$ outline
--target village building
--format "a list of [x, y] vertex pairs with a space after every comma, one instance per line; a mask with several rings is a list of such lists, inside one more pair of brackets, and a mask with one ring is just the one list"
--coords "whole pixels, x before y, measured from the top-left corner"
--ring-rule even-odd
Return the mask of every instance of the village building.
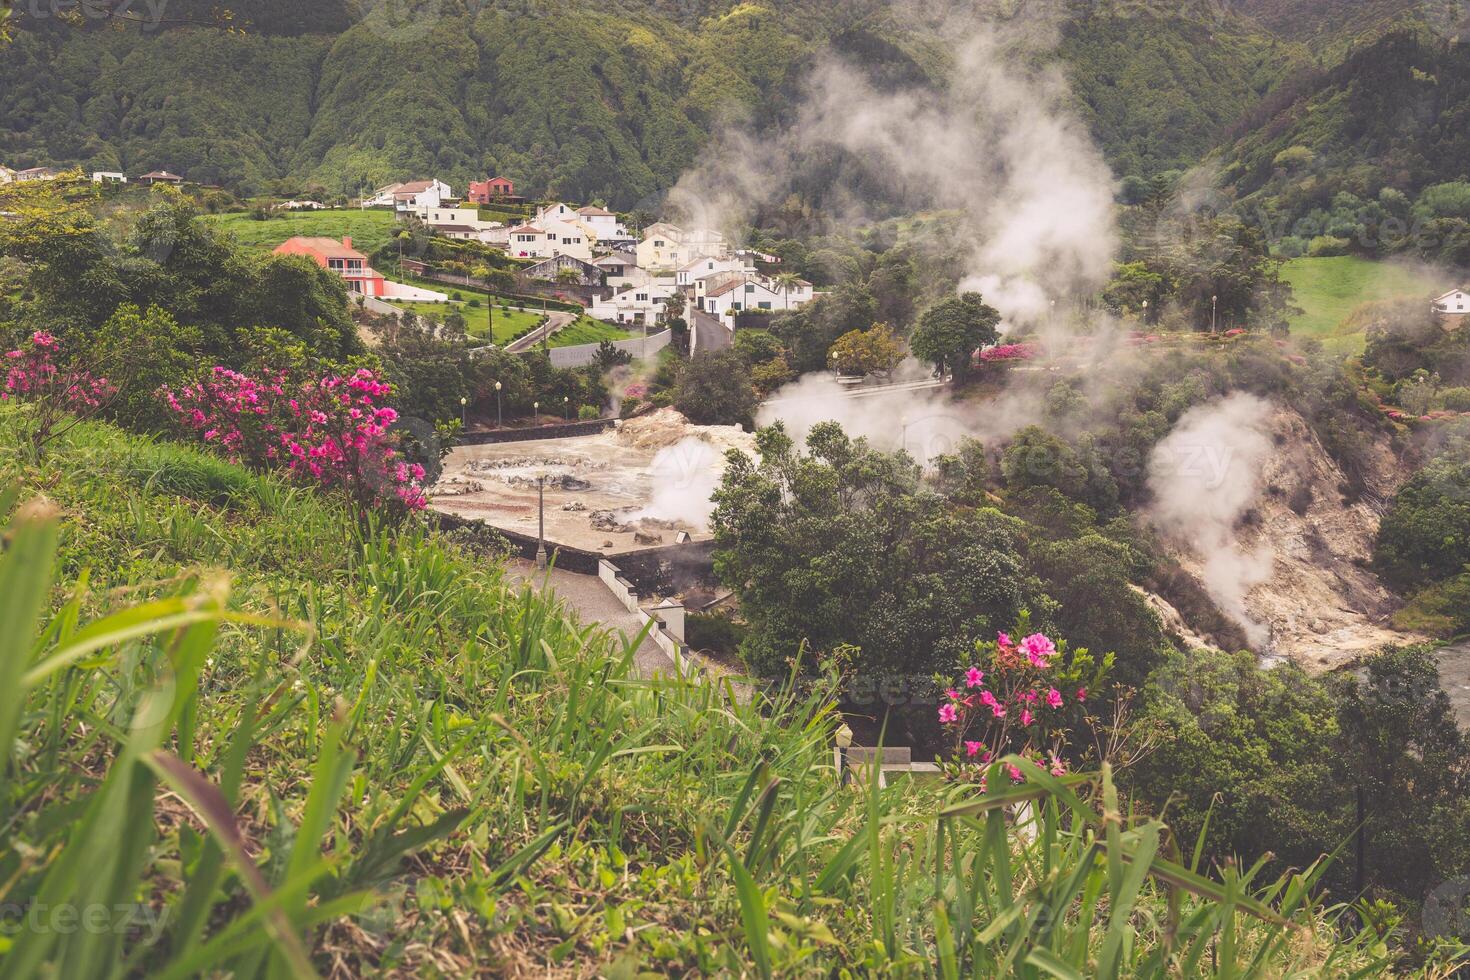
[[59, 171], [49, 167], [35, 167], [16, 172], [14, 178], [16, 182], [54, 181], [59, 175]]
[[308, 200], [291, 200], [274, 205], [272, 210], [305, 211], [327, 210], [328, 206], [320, 202]]
[[732, 320], [736, 314], [744, 312], [775, 312], [799, 309], [813, 299], [812, 285], [802, 280], [788, 289], [784, 289], [764, 277], [745, 273], [719, 273], [696, 282], [694, 301], [695, 308], [725, 320]]
[[592, 262], [603, 272], [607, 286], [619, 289], [629, 286], [646, 284], [653, 281], [653, 276], [639, 267], [636, 254], [628, 251], [616, 251], [596, 258]]
[[591, 206], [578, 209], [575, 213], [576, 218], [582, 223], [590, 227], [596, 235], [599, 242], [605, 244], [613, 242], [635, 242], [627, 230], [618, 220], [616, 214], [603, 208]]
[[1433, 302], [1433, 311], [1443, 317], [1454, 317], [1458, 319], [1470, 314], [1470, 291], [1460, 288], [1446, 293], [1436, 298]]
[[483, 205], [487, 205], [498, 202], [516, 202], [520, 200], [515, 193], [515, 185], [510, 179], [502, 177], [495, 177], [485, 181], [471, 181], [467, 197], [469, 201]]
[[588, 312], [593, 318], [620, 324], [654, 326], [666, 309], [666, 302], [675, 296], [676, 289], [669, 285], [650, 284], [630, 287], [594, 304]]
[[[604, 272], [594, 263], [569, 255], [558, 255], [522, 269], [521, 274], [530, 279], [559, 284], [566, 284], [592, 288], [602, 287], [604, 283]], [[570, 274], [575, 274], [576, 279], [570, 279]]]
[[565, 255], [589, 261], [593, 258], [592, 242], [586, 229], [559, 221], [537, 222], [510, 228], [508, 250], [513, 257], [542, 259]]
[[727, 250], [724, 237], [717, 232], [707, 229], [686, 230], [670, 223], [660, 222], [649, 227], [636, 248], [640, 267], [648, 270], [662, 269], [675, 270], [699, 259], [723, 256]]
[[393, 194], [394, 208], [400, 215], [416, 213], [420, 207], [434, 208], [442, 206], [447, 201], [454, 200], [452, 189], [449, 185], [437, 179], [408, 182], [401, 185]]
[[17, 172], [0, 164], [0, 186], [14, 182]]
[[720, 273], [733, 272], [753, 274], [756, 270], [743, 259], [735, 256], [709, 257], [697, 259], [678, 269], [675, 275], [675, 284], [681, 287], [692, 287], [698, 280]]
[[89, 176], [92, 183], [101, 185], [106, 184], [125, 184], [129, 181], [125, 174], [118, 172], [96, 171]]
[[346, 281], [349, 292], [375, 298], [407, 300], [427, 302], [445, 302], [448, 298], [446, 294], [387, 281], [384, 277], [370, 266], [366, 256], [352, 247], [352, 238], [346, 237], [339, 242], [328, 237], [292, 237], [274, 249], [275, 254], [307, 256], [321, 267], [337, 273]]
[[395, 206], [394, 195], [405, 185], [401, 182], [393, 182], [377, 189], [361, 201], [361, 207], [365, 209], [374, 207], [391, 208]]
[[138, 183], [149, 186], [160, 185], [168, 185], [177, 186], [183, 182], [183, 177], [164, 170], [158, 170], [143, 175], [138, 178]]

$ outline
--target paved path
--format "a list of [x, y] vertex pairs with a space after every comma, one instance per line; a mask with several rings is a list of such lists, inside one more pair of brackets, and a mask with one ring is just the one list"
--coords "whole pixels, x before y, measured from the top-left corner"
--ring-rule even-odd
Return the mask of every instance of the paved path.
[[692, 326], [695, 333], [693, 340], [693, 349], [696, 353], [705, 352], [715, 352], [730, 347], [733, 342], [733, 333], [720, 322], [718, 318], [696, 309]]
[[[571, 573], [555, 568], [546, 573], [538, 572], [533, 561], [513, 560], [507, 566], [507, 576], [514, 582], [528, 582], [540, 592], [549, 589], [550, 593], [573, 609], [582, 625], [597, 624], [619, 631], [630, 640], [644, 628], [637, 615], [628, 611], [612, 594], [599, 578]], [[645, 637], [635, 655], [635, 663], [641, 676], [650, 677], [657, 673], [672, 675], [675, 669], [672, 659], [649, 637]]]
[[546, 339], [573, 323], [577, 318], [576, 314], [558, 311], [548, 311], [548, 321], [541, 327], [511, 342], [505, 349], [509, 353], [523, 353], [542, 343]]

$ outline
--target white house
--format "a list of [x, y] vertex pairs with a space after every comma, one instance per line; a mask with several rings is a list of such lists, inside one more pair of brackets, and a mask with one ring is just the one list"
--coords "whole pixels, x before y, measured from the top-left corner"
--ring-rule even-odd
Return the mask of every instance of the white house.
[[403, 184], [393, 193], [394, 207], [399, 214], [414, 214], [421, 207], [440, 207], [444, 201], [454, 199], [451, 187], [437, 178], [425, 181], [416, 181]]
[[18, 182], [50, 181], [55, 179], [60, 175], [57, 170], [47, 167], [38, 167], [23, 170], [16, 173], [14, 179]]
[[1442, 316], [1464, 316], [1470, 313], [1470, 293], [1463, 289], [1455, 289], [1433, 300], [1433, 310]]
[[327, 210], [328, 206], [320, 202], [308, 200], [290, 200], [274, 205], [272, 210], [303, 211], [310, 211]]
[[665, 308], [665, 301], [673, 297], [676, 291], [671, 285], [647, 284], [627, 288], [593, 305], [588, 313], [594, 318], [621, 324], [653, 326]]
[[16, 171], [0, 164], [0, 186], [14, 182], [16, 175]]
[[592, 263], [603, 271], [608, 286], [619, 289], [629, 286], [644, 285], [653, 282], [653, 276], [645, 270], [639, 267], [636, 254], [631, 252], [616, 251], [594, 259]]
[[605, 209], [593, 206], [577, 209], [576, 215], [581, 222], [589, 226], [601, 242], [631, 240], [626, 228], [618, 220], [615, 214]]
[[378, 207], [391, 208], [395, 206], [394, 194], [405, 185], [401, 182], [394, 182], [379, 188], [363, 199], [361, 203], [362, 208]]
[[660, 222], [649, 227], [637, 247], [639, 266], [647, 270], [662, 269], [677, 269], [701, 258], [719, 257], [727, 252], [724, 237], [717, 232], [707, 229], [686, 230], [668, 223]]
[[737, 313], [748, 311], [784, 311], [798, 309], [811, 301], [813, 294], [811, 284], [801, 281], [786, 291], [764, 277], [748, 274], [720, 273], [697, 281], [694, 301], [696, 308], [722, 318], [732, 318]]
[[95, 184], [126, 184], [129, 180], [123, 173], [115, 172], [96, 171], [91, 174], [91, 182]]
[[523, 225], [510, 229], [507, 250], [513, 257], [545, 259], [561, 255], [567, 255], [587, 261], [592, 259], [592, 243], [588, 231], [578, 226], [554, 220]]
[[697, 259], [683, 266], [676, 271], [675, 278], [676, 285], [683, 287], [692, 287], [699, 280], [720, 273], [731, 272], [754, 273], [755, 269], [743, 259], [732, 256], [710, 257]]

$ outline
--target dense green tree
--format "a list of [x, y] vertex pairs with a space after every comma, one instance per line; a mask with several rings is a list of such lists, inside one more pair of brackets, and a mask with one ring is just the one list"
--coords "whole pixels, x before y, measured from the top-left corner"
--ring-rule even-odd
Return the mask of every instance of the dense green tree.
[[1389, 582], [1400, 588], [1409, 588], [1460, 573], [1470, 562], [1470, 461], [1463, 453], [1455, 452], [1436, 458], [1406, 483], [1393, 499], [1381, 522], [1375, 546], [1375, 565]]
[[910, 346], [915, 356], [934, 365], [938, 371], [952, 373], [957, 383], [965, 381], [973, 370], [973, 355], [982, 347], [996, 342], [999, 338], [1000, 313], [985, 303], [979, 293], [966, 293], [961, 296], [949, 299], [926, 311], [921, 317], [911, 339]]
[[751, 424], [758, 402], [747, 362], [734, 349], [714, 352], [702, 351], [691, 358], [680, 373], [674, 407], [696, 424]]
[[895, 699], [913, 695], [904, 689], [936, 671], [950, 672], [972, 651], [974, 643], [1012, 625], [1023, 609], [1030, 609], [1042, 625], [1051, 609], [1023, 568], [1018, 545], [1023, 526], [993, 509], [956, 508], [937, 494], [920, 489], [917, 466], [904, 454], [885, 454], [848, 437], [832, 422], [814, 427], [801, 453], [780, 425], [757, 432], [760, 461], [735, 456], [715, 497], [716, 571], [738, 593], [750, 629], [741, 650], [752, 670], [767, 676], [781, 675], [805, 647], [807, 670], [836, 655], [847, 675], [849, 695], [874, 709], [877, 691], [891, 685]]

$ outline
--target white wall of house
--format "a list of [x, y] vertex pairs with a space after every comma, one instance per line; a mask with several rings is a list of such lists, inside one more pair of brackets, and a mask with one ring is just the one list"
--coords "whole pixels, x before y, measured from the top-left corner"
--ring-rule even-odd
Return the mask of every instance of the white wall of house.
[[441, 225], [455, 225], [475, 227], [487, 226], [491, 223], [480, 221], [478, 207], [458, 208], [436, 206], [420, 205], [417, 210], [418, 217], [430, 226]]
[[596, 319], [617, 323], [645, 325], [653, 325], [664, 308], [664, 301], [674, 295], [674, 288], [666, 285], [641, 285], [627, 288], [596, 304], [589, 310], [589, 315]]
[[751, 310], [782, 311], [798, 309], [811, 300], [811, 286], [805, 286], [805, 299], [800, 298], [799, 287], [792, 287], [789, 295], [762, 278], [752, 276], [717, 295], [701, 294], [695, 304], [706, 312], [723, 318], [730, 317], [739, 312]]
[[[91, 181], [95, 184], [124, 184], [128, 182], [128, 178], [123, 173], [117, 172], [107, 172], [99, 171], [91, 173]], [[4, 182], [2, 177], [0, 182]]]
[[648, 229], [636, 249], [640, 267], [649, 270], [676, 270], [698, 259], [718, 257], [727, 252], [724, 238], [717, 233], [706, 230], [685, 231], [677, 226], [666, 223], [657, 223]]
[[453, 199], [452, 187], [437, 179], [432, 179], [426, 189], [406, 195], [400, 190], [394, 197], [397, 211], [401, 213], [415, 213], [419, 207], [437, 208], [447, 199]]
[[1444, 314], [1463, 314], [1470, 313], [1470, 295], [1462, 290], [1456, 290], [1443, 295], [1434, 301], [1434, 307], [1437, 312]]
[[679, 269], [675, 277], [676, 285], [683, 287], [692, 286], [700, 279], [723, 272], [754, 272], [754, 268], [739, 258], [728, 256], [726, 257], [709, 257], [696, 260]]

